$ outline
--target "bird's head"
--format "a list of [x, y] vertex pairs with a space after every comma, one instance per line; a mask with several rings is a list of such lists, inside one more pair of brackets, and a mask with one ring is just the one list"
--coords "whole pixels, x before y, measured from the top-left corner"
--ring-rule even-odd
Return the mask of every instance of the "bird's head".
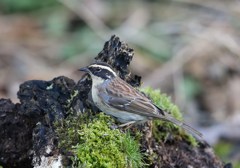
[[106, 63], [101, 62], [97, 62], [97, 63], [90, 64], [89, 66], [82, 68], [78, 69], [81, 71], [82, 71], [86, 72], [90, 74], [93, 81], [96, 80], [100, 81], [98, 80], [104, 81], [108, 79], [112, 79], [116, 77], [117, 75], [113, 70], [111, 66]]

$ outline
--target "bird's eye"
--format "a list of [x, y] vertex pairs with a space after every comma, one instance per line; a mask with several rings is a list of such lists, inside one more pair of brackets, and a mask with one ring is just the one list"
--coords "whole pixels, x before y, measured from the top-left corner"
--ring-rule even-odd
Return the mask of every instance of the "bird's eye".
[[101, 68], [96, 68], [96, 71], [99, 72], [101, 71]]

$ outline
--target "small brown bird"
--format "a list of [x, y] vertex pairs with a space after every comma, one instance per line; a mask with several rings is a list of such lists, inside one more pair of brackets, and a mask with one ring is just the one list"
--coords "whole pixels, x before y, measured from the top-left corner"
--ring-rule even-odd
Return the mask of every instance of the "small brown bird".
[[92, 95], [93, 101], [98, 108], [108, 115], [114, 116], [119, 122], [129, 124], [127, 123], [142, 122], [154, 119], [159, 119], [170, 122], [181, 127], [192, 134], [196, 137], [200, 138], [203, 135], [188, 125], [176, 119], [169, 114], [165, 112], [152, 103], [152, 101], [139, 91], [127, 83], [119, 77], [117, 75], [107, 63], [97, 62], [99, 63], [94, 63], [84, 68], [78, 70], [83, 71], [89, 73], [92, 79]]

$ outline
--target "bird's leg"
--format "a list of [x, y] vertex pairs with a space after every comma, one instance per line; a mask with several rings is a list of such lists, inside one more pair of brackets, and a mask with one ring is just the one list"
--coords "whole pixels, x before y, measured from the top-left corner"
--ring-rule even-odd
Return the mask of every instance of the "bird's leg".
[[153, 122], [151, 120], [149, 123], [149, 137], [152, 137], [153, 133]]
[[126, 129], [131, 127], [136, 121], [131, 121], [126, 123], [125, 123], [118, 126], [120, 128], [125, 127], [126, 125]]
[[146, 137], [147, 144], [149, 151], [150, 154], [154, 153], [153, 152], [152, 147], [151, 149], [152, 143], [152, 139], [153, 131], [152, 133], [153, 129], [153, 125], [152, 121], [148, 121], [147, 124], [149, 129], [147, 130]]

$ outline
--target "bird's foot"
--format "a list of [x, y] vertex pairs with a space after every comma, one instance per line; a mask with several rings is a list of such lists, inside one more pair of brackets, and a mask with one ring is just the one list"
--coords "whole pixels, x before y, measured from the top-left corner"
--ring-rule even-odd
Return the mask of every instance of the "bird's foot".
[[136, 121], [132, 121], [125, 123], [118, 126], [118, 128], [123, 128], [124, 126], [126, 130], [127, 129], [131, 127]]

